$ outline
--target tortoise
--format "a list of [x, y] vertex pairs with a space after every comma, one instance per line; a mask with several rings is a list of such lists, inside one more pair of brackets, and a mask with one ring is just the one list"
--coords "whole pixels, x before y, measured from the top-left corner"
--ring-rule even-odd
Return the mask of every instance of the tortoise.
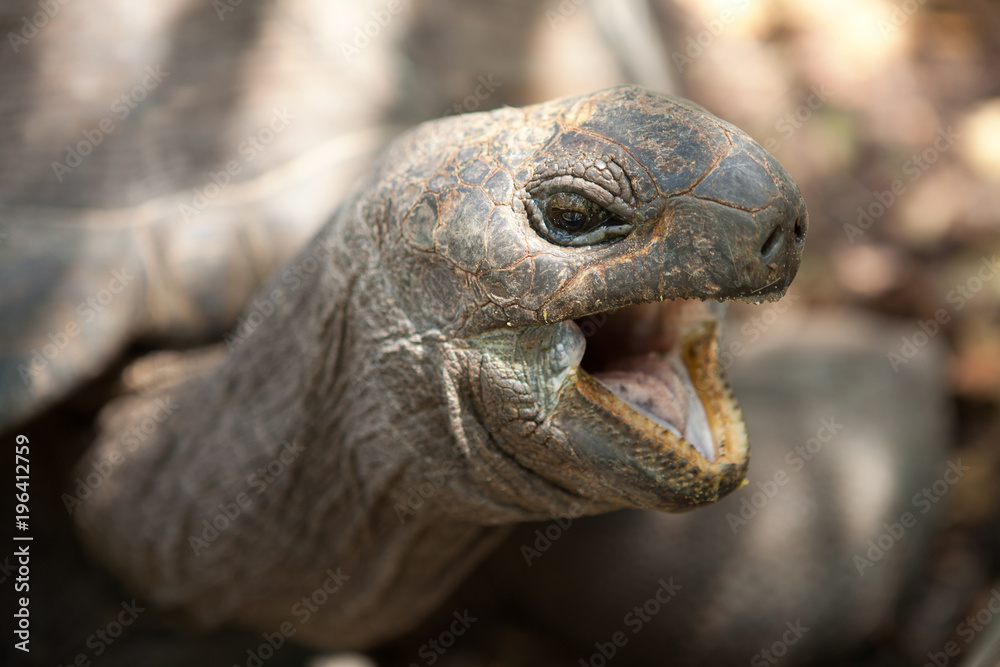
[[[460, 337], [469, 336], [483, 347], [477, 353], [494, 364], [483, 366], [507, 380], [477, 388], [468, 384], [468, 376], [449, 386], [443, 370], [469, 359], [460, 355], [423, 359], [436, 363], [429, 369], [413, 365], [418, 382], [404, 376], [375, 380], [378, 364], [353, 369], [328, 380], [339, 388], [346, 382], [352, 395], [372, 400], [394, 386], [411, 403], [378, 405], [367, 410], [396, 412], [393, 432], [410, 449], [404, 457], [408, 472], [394, 481], [397, 485], [391, 514], [383, 519], [395, 530], [396, 524], [415, 535], [428, 524], [447, 532], [448, 524], [437, 512], [443, 507], [451, 515], [470, 512], [476, 515], [474, 534], [459, 542], [454, 561], [427, 563], [434, 570], [422, 581], [414, 581], [417, 591], [387, 589], [389, 568], [368, 568], [367, 581], [359, 574], [365, 568], [344, 569], [335, 563], [321, 572], [315, 571], [315, 586], [304, 592], [336, 590], [338, 605], [352, 595], [350, 583], [366, 583], [369, 592], [356, 593], [367, 602], [369, 613], [377, 613], [378, 623], [355, 614], [349, 619], [324, 620], [333, 607], [316, 616], [308, 607], [298, 607], [299, 612], [310, 611], [313, 631], [298, 633], [297, 639], [325, 646], [370, 646], [400, 632], [428, 613], [509, 530], [509, 521], [604, 511], [622, 505], [683, 510], [714, 501], [740, 484], [747, 462], [740, 415], [713, 363], [718, 311], [711, 303], [680, 301], [684, 297], [755, 300], [778, 298], [794, 274], [806, 226], [805, 208], [792, 182], [768, 155], [737, 130], [688, 103], [667, 99], [632, 88], [605, 91], [601, 108], [606, 125], [601, 130], [610, 134], [610, 145], [649, 144], [643, 135], [648, 118], [633, 126], [631, 120], [659, 107], [688, 120], [689, 125], [660, 120], [691, 146], [706, 142], [701, 158], [716, 154], [733, 139], [749, 155], [709, 167], [695, 159], [687, 166], [696, 171], [701, 166], [712, 175], [698, 181], [696, 174], [688, 174], [693, 189], [702, 188], [692, 199], [717, 212], [704, 220], [731, 221], [734, 231], [698, 237], [696, 220], [664, 237], [673, 248], [681, 275], [674, 275], [668, 284], [651, 283], [638, 289], [630, 272], [642, 253], [632, 254], [619, 268], [629, 265], [629, 272], [610, 275], [618, 280], [620, 291], [609, 290], [607, 274], [579, 286], [594, 300], [590, 306], [563, 293], [570, 301], [547, 303], [541, 310], [520, 309], [521, 295], [512, 300], [506, 291], [526, 287], [514, 260], [474, 287], [484, 307], [458, 331], [454, 325], [463, 319], [453, 310], [463, 302], [464, 292], [455, 293], [447, 271], [431, 270], [406, 255], [407, 243], [431, 243], [423, 248], [446, 255], [477, 252], [471, 239], [432, 233], [430, 238], [407, 238], [397, 248], [400, 266], [414, 269], [412, 285], [442, 290], [434, 304], [422, 303], [419, 291], [407, 294], [405, 285], [394, 285], [406, 297], [395, 303], [367, 301], [356, 324], [370, 326], [364, 317], [389, 317], [381, 309], [390, 305], [410, 316], [418, 313], [424, 326], [438, 326]], [[297, 108], [291, 118], [278, 107], [252, 119], [242, 117], [225, 142], [211, 143], [207, 152], [198, 144], [206, 138], [196, 133], [180, 145], [148, 145], [149, 136], [171, 136], [171, 132], [149, 132], [173, 121], [186, 107], [178, 100], [167, 105], [172, 111], [166, 115], [143, 114], [138, 127], [117, 126], [117, 131], [101, 138], [110, 153], [86, 158], [106, 161], [112, 166], [106, 181], [94, 181], [93, 174], [102, 170], [76, 170], [67, 175], [58, 190], [36, 186], [54, 174], [9, 173], [4, 200], [5, 238], [0, 239], [0, 252], [26, 260], [0, 264], [6, 272], [5, 283], [31, 287], [24, 292], [7, 293], [3, 311], [18, 316], [5, 319], [4, 341], [17, 341], [20, 347], [14, 355], [8, 346], [2, 360], [5, 392], [1, 403], [3, 422], [10, 424], [38, 412], [83, 378], [106, 366], [108, 362], [137, 333], [152, 332], [173, 340], [196, 339], [207, 332], [221, 332], [247, 302], [238, 326], [226, 336], [233, 358], [221, 363], [213, 357], [195, 358], [193, 364], [170, 357], [167, 375], [179, 369], [209, 378], [192, 380], [187, 386], [175, 385], [176, 379], [159, 377], [156, 395], [137, 398], [112, 407], [106, 416], [102, 443], [82, 461], [79, 479], [88, 480], [94, 471], [111, 461], [112, 476], [87, 490], [93, 497], [69, 489], [67, 506], [84, 526], [83, 533], [97, 553], [160, 606], [182, 610], [187, 616], [208, 625], [230, 622], [250, 627], [280, 628], [290, 617], [297, 622], [293, 604], [276, 626], [268, 615], [281, 612], [269, 595], [285, 596], [284, 583], [272, 580], [260, 591], [242, 591], [243, 580], [238, 569], [227, 571], [233, 551], [224, 547], [253, 515], [253, 503], [294, 486], [296, 475], [315, 482], [318, 468], [311, 471], [301, 456], [318, 451], [297, 439], [258, 443], [269, 455], [244, 451], [239, 455], [254, 461], [253, 473], [238, 479], [228, 470], [229, 484], [245, 484], [244, 497], [239, 492], [212, 509], [222, 511], [204, 515], [189, 534], [179, 554], [197, 565], [213, 563], [204, 574], [212, 584], [198, 591], [200, 584], [191, 581], [153, 581], [158, 575], [147, 577], [156, 567], [185, 568], [184, 559], [167, 559], [138, 576], [127, 572], [137, 564], [114, 564], [121, 555], [113, 552], [124, 544], [126, 554], [135, 544], [131, 537], [115, 536], [105, 531], [123, 530], [95, 513], [126, 511], [128, 491], [119, 487], [149, 476], [150, 468], [143, 472], [136, 452], [150, 452], [167, 437], [163, 431], [194, 409], [191, 398], [179, 399], [193, 391], [211, 392], [212, 383], [237, 364], [245, 370], [255, 362], [268, 340], [285, 341], [279, 350], [294, 349], [294, 337], [287, 337], [288, 296], [304, 298], [317, 283], [330, 277], [319, 270], [333, 251], [350, 255], [338, 266], [357, 266], [360, 261], [372, 289], [377, 289], [385, 264], [365, 264], [373, 259], [355, 253], [356, 248], [330, 242], [329, 229], [278, 272], [270, 285], [251, 298], [251, 289], [295, 246], [301, 245], [321, 219], [334, 209], [365, 157], [372, 154], [393, 130], [360, 130], [315, 149], [301, 145], [274, 145], [276, 152], [259, 151], [240, 168], [251, 172], [250, 186], [225, 169], [214, 172], [206, 180], [193, 179], [192, 158], [228, 166], [227, 156], [245, 157], [237, 148], [246, 138], [264, 139], [260, 134], [265, 128], [277, 133], [285, 120], [302, 123], [303, 119]], [[493, 477], [487, 486], [521, 499], [530, 498], [529, 507], [473, 492], [482, 481], [469, 482], [470, 475], [495, 473], [473, 469], [453, 452], [441, 453], [442, 442], [423, 449], [429, 427], [405, 416], [420, 412], [419, 393], [414, 387], [431, 386], [435, 380], [446, 382], [439, 397], [480, 400], [480, 414], [491, 415], [503, 436], [517, 441], [532, 427], [520, 411], [511, 411], [511, 400], [523, 402], [532, 387], [532, 375], [526, 371], [552, 351], [548, 345], [556, 334], [555, 347], [567, 370], [579, 365], [585, 341], [588, 357], [582, 361], [593, 373], [578, 371], [576, 378], [583, 388], [569, 414], [615, 422], [615, 431], [640, 440], [649, 439], [649, 422], [657, 436], [673, 443], [655, 457], [644, 457], [641, 449], [624, 452], [601, 448], [600, 444], [582, 461], [585, 473], [610, 467], [624, 482], [593, 483], [586, 489], [564, 489], [563, 459], [531, 459], [531, 469], [557, 479], [556, 488], [564, 495], [546, 499], [544, 483], [516, 485], [517, 477], [499, 482]], [[427, 222], [426, 216], [442, 214], [440, 200], [454, 201], [443, 194], [457, 190], [473, 201], [475, 184], [482, 187], [492, 207], [504, 204], [489, 198], [498, 194], [497, 172], [477, 174], [486, 180], [475, 181], [482, 156], [470, 158], [459, 149], [452, 157], [435, 152], [441, 137], [450, 133], [442, 128], [457, 127], [469, 141], [479, 132], [496, 144], [497, 117], [511, 127], [524, 112], [505, 110], [489, 118], [483, 116], [447, 120], [434, 127], [423, 128], [398, 143], [354, 196], [356, 206], [362, 197], [371, 196], [372, 178], [407, 176], [420, 184], [421, 158], [428, 170], [433, 161], [451, 159], [455, 168], [443, 177], [438, 191], [411, 211], [415, 221]], [[543, 183], [523, 182], [515, 198], [526, 205], [520, 213], [523, 232], [548, 251], [550, 247], [564, 249], [545, 258], [572, 256], [589, 248], [625, 248], [637, 231], [625, 229], [623, 224], [603, 225], [609, 237], [585, 239], [589, 245], [579, 246], [569, 242], [566, 232], [540, 224], [554, 210], [565, 212], [569, 224], [581, 214], [594, 214], [593, 204], [584, 204], [576, 197], [561, 197], [546, 208], [539, 200], [550, 202]], [[151, 156], [165, 148], [175, 156], [162, 162], [169, 177], [152, 187], [116, 190], [136, 151], [149, 164], [157, 161]], [[784, 209], [770, 235], [751, 234], [749, 226], [735, 221], [775, 210], [754, 197], [776, 191], [777, 209]], [[217, 245], [220, 237], [235, 237], [253, 251], [220, 258], [200, 256], [201, 264], [185, 264], [200, 257], [191, 248]], [[560, 170], [559, 161], [544, 167], [530, 162], [531, 157], [545, 157], [544, 149], [572, 153], [582, 147], [594, 128], [580, 132], [580, 137], [559, 136], [568, 144], [545, 145], [534, 156], [522, 155], [532, 168]], [[699, 405], [688, 398], [687, 387], [718, 397], [718, 411], [703, 414], [707, 429], [693, 426], [702, 416], [684, 414]], [[612, 193], [617, 169], [624, 169], [614, 156], [601, 152], [592, 165], [604, 178], [597, 178]], [[388, 462], [370, 452], [349, 465], [363, 465], [366, 483], [378, 484]], [[574, 104], [577, 116], [591, 102], [564, 100], [551, 105], [541, 117], [555, 124]], [[79, 270], [55, 262], [74, 248], [91, 257], [87, 275], [78, 281]], [[165, 69], [165, 82], [184, 78], [196, 64], [183, 59], [183, 44], [177, 49], [176, 62]], [[495, 243], [483, 258], [490, 261], [451, 268], [455, 276], [479, 275], [500, 253]], [[367, 112], [364, 99], [328, 121], [351, 129], [351, 120]], [[652, 208], [634, 213], [638, 230], [655, 228], [657, 216], [654, 203], [644, 202]], [[437, 418], [446, 421], [432, 427], [449, 432], [452, 426], [465, 430], [467, 417], [442, 414], [437, 405]], [[544, 130], [509, 136], [504, 151], [521, 143], [541, 142]], [[267, 174], [275, 166], [292, 157], [293, 167], [304, 162], [314, 169], [285, 168], [286, 179], [274, 179]], [[614, 155], [633, 168], [659, 159], [653, 154]], [[376, 437], [386, 424], [359, 424], [357, 438]], [[684, 159], [661, 165], [663, 171], [683, 181]], [[617, 100], [621, 97], [642, 108], [642, 113], [622, 117]], [[679, 342], [685, 355], [667, 355], [667, 360], [644, 354], [652, 349], [676, 350]], [[145, 256], [159, 261], [118, 266], [118, 257]], [[612, 222], [623, 215], [624, 199], [608, 203]], [[231, 105], [235, 90], [219, 85], [219, 103]], [[76, 337], [85, 329], [82, 325], [74, 335], [66, 325], [96, 324], [84, 340]], [[675, 482], [665, 484], [661, 469], [680, 468]], [[244, 604], [241, 594], [255, 595], [257, 601], [227, 616], [232, 607]], [[717, 447], [712, 430], [719, 425], [725, 431], [725, 447]], [[450, 537], [431, 537], [426, 550], [437, 551]], [[550, 265], [549, 289], [565, 277]], [[268, 382], [261, 380], [259, 388], [271, 387], [270, 371], [277, 369], [259, 365]], [[382, 193], [387, 206], [409, 191]], [[641, 202], [644, 190], [627, 178], [632, 195]], [[83, 310], [53, 308], [52, 303], [86, 304]], [[39, 202], [64, 201], [77, 208], [39, 206]], [[558, 366], [550, 368], [551, 392], [560, 379]], [[635, 379], [657, 376], [664, 380], [652, 387]], [[83, 206], [102, 201], [104, 209], [88, 214]], [[163, 494], [180, 478], [163, 477]], [[496, 452], [499, 455], [527, 455], [516, 448]], [[219, 67], [216, 77], [221, 84], [230, 68]], [[511, 179], [511, 203], [515, 202], [514, 171], [507, 172]], [[604, 205], [607, 199], [590, 190], [571, 194], [597, 196]], [[630, 419], [647, 425], [637, 430], [626, 427]], [[222, 42], [216, 56], [225, 62], [228, 56]], [[144, 532], [156, 531], [155, 525], [144, 526], [150, 517], [141, 517]], [[585, 209], [564, 211], [557, 208], [566, 203]], [[69, 151], [52, 156], [68, 164]], [[570, 333], [569, 342], [558, 340], [557, 331]], [[395, 608], [372, 590], [394, 598]], [[346, 206], [331, 223], [350, 215]], [[693, 356], [701, 361], [688, 371], [688, 360]], [[594, 406], [603, 402], [604, 411], [589, 415]], [[89, 307], [98, 317], [82, 321]], [[213, 487], [225, 477], [202, 480]], [[683, 208], [682, 213], [697, 218], [697, 210]], [[208, 605], [195, 600], [178, 601], [190, 593]], [[213, 208], [202, 208], [203, 200], [212, 198]], [[544, 284], [531, 282], [532, 288], [544, 292]], [[83, 226], [66, 224], [71, 219], [83, 220]], [[335, 633], [326, 632], [322, 623], [331, 623]], [[65, 248], [65, 252], [52, 252], [53, 243]], [[480, 504], [471, 510], [467, 503], [474, 498]], [[286, 549], [299, 543], [271, 544]], [[235, 428], [256, 427], [252, 420]], [[373, 228], [379, 235], [388, 231], [379, 225]], [[601, 290], [606, 295], [598, 305], [596, 296]], [[726, 261], [739, 269], [726, 272]], [[160, 73], [148, 72], [152, 84]], [[216, 290], [204, 290], [201, 285], [219, 286]], [[649, 179], [657, 189], [661, 186], [652, 175]], [[769, 253], [776, 262], [762, 263]], [[624, 346], [624, 350], [605, 350], [605, 347]], [[33, 278], [48, 273], [47, 282]], [[358, 553], [358, 561], [374, 561]], [[679, 154], [691, 161], [692, 156], [681, 150]], [[178, 217], [188, 224], [175, 227]], [[738, 229], [750, 235], [742, 241]], [[276, 510], [293, 511], [294, 504]], [[192, 500], [209, 502], [209, 495]], [[365, 608], [354, 601], [348, 608]], [[189, 17], [191, 28], [201, 25]], [[299, 151], [311, 159], [298, 160]], [[398, 482], [414, 482], [398, 489]], [[119, 461], [129, 466], [119, 472]], [[688, 438], [694, 451], [681, 441]], [[675, 204], [689, 195], [677, 195]], [[504, 321], [498, 330], [490, 324]], [[29, 320], [33, 327], [17, 326]], [[309, 574], [305, 569], [289, 576]], [[691, 130], [700, 127], [705, 137]], [[432, 561], [445, 555], [432, 553]], [[510, 350], [527, 353], [510, 356]], [[455, 177], [450, 191], [448, 177]], [[619, 198], [625, 184], [619, 183]]]
[[[102, 431], [81, 470], [112, 464], [114, 471], [71, 509], [85, 542], [110, 569], [159, 608], [178, 610], [208, 627], [228, 623], [269, 630], [289, 621], [304, 591], [336, 589], [336, 603], [317, 608], [295, 634], [302, 641], [330, 647], [367, 647], [399, 633], [433, 609], [515, 522], [604, 512], [624, 507], [683, 511], [713, 502], [741, 485], [749, 463], [745, 428], [717, 358], [717, 311], [705, 301], [778, 299], [797, 272], [808, 216], [797, 187], [779, 164], [744, 133], [687, 102], [625, 86], [540, 105], [452, 117], [422, 125], [394, 142], [372, 172], [310, 243], [251, 298], [225, 358], [193, 379], [118, 403], [102, 419]], [[600, 315], [626, 336], [591, 362], [580, 321]], [[419, 509], [408, 504], [414, 490], [433, 485]]]

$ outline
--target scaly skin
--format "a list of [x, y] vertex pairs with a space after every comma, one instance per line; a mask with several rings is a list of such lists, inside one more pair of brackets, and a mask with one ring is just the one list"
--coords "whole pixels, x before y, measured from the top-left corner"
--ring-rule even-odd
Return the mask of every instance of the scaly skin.
[[[572, 318], [662, 299], [775, 299], [784, 292], [798, 266], [807, 222], [802, 196], [782, 168], [744, 133], [685, 102], [622, 86], [579, 98], [440, 120], [420, 127], [395, 141], [372, 174], [301, 254], [259, 291], [243, 315], [250, 325], [228, 339], [233, 351], [215, 372], [159, 396], [176, 402], [148, 434], [128, 431], [144, 421], [152, 398], [130, 399], [105, 413], [102, 436], [84, 463], [120, 455], [116, 469], [74, 513], [84, 540], [113, 571], [158, 606], [181, 611], [204, 625], [237, 624], [269, 631], [301, 619], [295, 604], [340, 573], [339, 589], [297, 629], [296, 639], [330, 647], [366, 647], [406, 629], [432, 609], [516, 522], [629, 507], [683, 511], [713, 501], [740, 486], [748, 455], [740, 416], [714, 360], [712, 326], [681, 328], [679, 346], [706, 412], [717, 454], [707, 459], [687, 441], [634, 409], [579, 367], [585, 337]], [[550, 200], [558, 193], [579, 195], [617, 216], [585, 234], [553, 232]], [[215, 536], [204, 527], [221, 513], [237, 514]], [[426, 498], [413, 501], [422, 483]]]

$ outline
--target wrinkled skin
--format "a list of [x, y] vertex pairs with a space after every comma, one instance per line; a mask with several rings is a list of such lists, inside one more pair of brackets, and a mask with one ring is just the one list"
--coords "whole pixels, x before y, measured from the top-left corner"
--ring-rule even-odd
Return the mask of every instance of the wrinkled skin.
[[[745, 134], [685, 102], [623, 87], [522, 109], [506, 109], [428, 123], [396, 140], [377, 168], [311, 243], [260, 290], [244, 312], [245, 325], [227, 339], [233, 353], [206, 377], [116, 405], [104, 414], [102, 436], [82, 465], [120, 455], [116, 471], [74, 512], [84, 540], [113, 571], [158, 606], [178, 610], [203, 625], [234, 624], [270, 630], [293, 618], [295, 603], [337, 573], [345, 575], [337, 592], [296, 634], [301, 641], [334, 647], [370, 645], [419, 621], [504, 536], [513, 522], [630, 507], [683, 511], [713, 501], [740, 486], [749, 455], [741, 419], [715, 361], [712, 324], [678, 325], [674, 344], [707, 417], [713, 451], [707, 455], [666, 426], [642, 414], [580, 366], [586, 340], [574, 318], [666, 299], [775, 299], [783, 293], [798, 267], [807, 221], [802, 197], [783, 169]], [[544, 202], [559, 191], [584, 197], [614, 215], [617, 236], [570, 247], [553, 241]], [[240, 513], [213, 537], [204, 526], [235, 501]], [[420, 504], [412, 501], [417, 486], [433, 485]], [[156, 428], [137, 437], [131, 429], [144, 422]]]

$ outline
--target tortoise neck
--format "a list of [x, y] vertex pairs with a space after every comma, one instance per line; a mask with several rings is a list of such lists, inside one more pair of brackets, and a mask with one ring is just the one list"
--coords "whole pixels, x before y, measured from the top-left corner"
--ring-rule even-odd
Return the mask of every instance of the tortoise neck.
[[[76, 514], [84, 539], [112, 570], [159, 606], [181, 610], [206, 625], [232, 624], [272, 628], [309, 614], [300, 638], [329, 646], [333, 638], [345, 647], [360, 647], [404, 630], [439, 603], [506, 531], [455, 519], [446, 512], [445, 470], [429, 470], [403, 425], [395, 432], [386, 418], [406, 407], [392, 406], [377, 382], [366, 380], [368, 365], [393, 362], [371, 348], [385, 322], [373, 324], [361, 316], [363, 301], [377, 295], [377, 272], [365, 269], [379, 258], [373, 244], [343, 217], [329, 225], [252, 298], [234, 330], [225, 338], [230, 354], [211, 375], [183, 385], [158, 399], [170, 408], [153, 433], [134, 445], [118, 436], [146, 420], [153, 398], [134, 398], [111, 412], [101, 438], [91, 451], [92, 460], [119, 460], [111, 483], [101, 486]], [[310, 595], [316, 590], [331, 599], [320, 607]]]

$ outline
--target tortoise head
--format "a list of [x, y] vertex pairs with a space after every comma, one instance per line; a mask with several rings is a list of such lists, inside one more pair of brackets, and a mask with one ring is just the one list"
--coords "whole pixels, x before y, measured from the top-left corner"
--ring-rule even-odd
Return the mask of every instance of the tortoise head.
[[804, 200], [786, 171], [749, 136], [688, 102], [627, 86], [539, 105], [445, 119], [421, 127], [397, 141], [381, 165], [383, 207], [373, 228], [382, 261], [397, 277], [386, 298], [404, 311], [413, 331], [433, 333], [447, 349], [450, 448], [461, 453], [462, 473], [455, 482], [481, 501], [479, 509], [519, 507], [528, 515], [564, 514], [576, 502], [588, 513], [628, 506], [669, 510], [688, 509], [717, 499], [742, 484], [750, 454], [741, 413], [729, 389], [716, 353], [721, 300], [776, 300], [785, 292], [799, 265], [807, 224]]

